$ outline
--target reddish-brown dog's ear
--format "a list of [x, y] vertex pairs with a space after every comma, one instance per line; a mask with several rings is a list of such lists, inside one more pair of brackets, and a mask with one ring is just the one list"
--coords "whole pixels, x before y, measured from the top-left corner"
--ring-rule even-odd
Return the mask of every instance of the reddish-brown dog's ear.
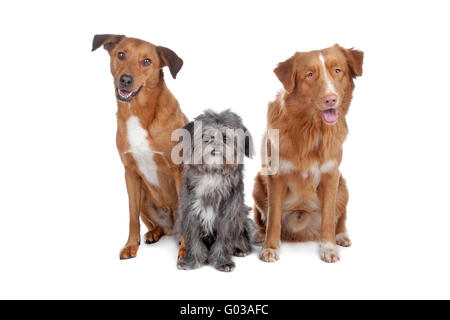
[[170, 49], [166, 48], [167, 47], [158, 46], [157, 49], [158, 54], [162, 63], [161, 67], [168, 66], [171, 74], [174, 79], [176, 78], [178, 72], [179, 72], [183, 65], [183, 61], [175, 52]]
[[294, 56], [292, 56], [292, 57], [285, 61], [278, 64], [278, 65], [274, 70], [274, 72], [283, 85], [285, 89], [288, 93], [290, 93], [294, 90], [296, 83], [296, 74], [294, 70]]
[[361, 51], [352, 49], [347, 49], [341, 48], [346, 58], [352, 74], [352, 77], [355, 78], [362, 75], [363, 71], [362, 67], [363, 63], [364, 53]]
[[94, 51], [103, 45], [105, 50], [109, 50], [113, 48], [120, 40], [126, 36], [122, 35], [101, 34], [99, 34], [101, 35], [95, 35], [93, 39], [92, 50], [90, 51]]

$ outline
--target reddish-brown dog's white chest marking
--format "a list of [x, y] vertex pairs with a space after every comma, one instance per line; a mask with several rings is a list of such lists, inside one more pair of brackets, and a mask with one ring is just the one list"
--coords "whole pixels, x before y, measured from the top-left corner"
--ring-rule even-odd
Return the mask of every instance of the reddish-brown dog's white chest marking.
[[126, 122], [127, 132], [127, 139], [131, 149], [127, 152], [131, 153], [136, 162], [139, 169], [144, 176], [147, 182], [157, 187], [160, 187], [157, 171], [158, 168], [153, 158], [155, 154], [160, 154], [152, 150], [148, 138], [148, 132], [142, 126], [138, 117], [132, 115]]

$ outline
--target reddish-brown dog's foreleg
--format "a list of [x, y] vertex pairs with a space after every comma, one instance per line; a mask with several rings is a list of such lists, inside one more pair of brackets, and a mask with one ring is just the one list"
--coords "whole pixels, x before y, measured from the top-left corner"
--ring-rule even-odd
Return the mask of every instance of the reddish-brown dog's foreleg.
[[323, 261], [330, 263], [339, 261], [339, 257], [336, 245], [336, 203], [340, 174], [337, 168], [331, 172], [323, 175], [321, 183], [322, 209], [321, 234], [320, 235], [320, 256]]
[[278, 250], [280, 245], [281, 237], [282, 208], [285, 200], [287, 189], [286, 180], [282, 175], [267, 176], [268, 184], [268, 212], [265, 241], [259, 257], [263, 262], [274, 262], [279, 259]]
[[336, 206], [336, 211], [338, 218], [336, 228], [336, 241], [337, 245], [344, 247], [349, 247], [352, 243], [350, 239], [349, 235], [347, 231], [346, 224], [347, 213], [346, 208], [348, 201], [349, 196], [345, 181], [341, 175], [339, 182], [339, 186], [337, 195]]
[[129, 210], [130, 216], [129, 231], [129, 235], [128, 240], [124, 248], [120, 252], [120, 259], [127, 259], [136, 257], [137, 253], [140, 243], [140, 223], [139, 219], [140, 215], [141, 195], [141, 179], [138, 175], [134, 170], [126, 169], [125, 173], [126, 183], [129, 200]]

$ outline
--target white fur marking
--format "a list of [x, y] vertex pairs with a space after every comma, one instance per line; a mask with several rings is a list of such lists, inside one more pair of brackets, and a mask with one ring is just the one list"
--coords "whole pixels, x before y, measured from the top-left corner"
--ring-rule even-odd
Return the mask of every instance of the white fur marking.
[[155, 186], [159, 187], [159, 181], [157, 173], [157, 166], [153, 158], [154, 154], [159, 152], [154, 152], [151, 148], [148, 139], [148, 132], [142, 126], [140, 122], [138, 117], [132, 115], [127, 121], [126, 125], [127, 127], [127, 139], [131, 149], [127, 152], [131, 152], [136, 162], [139, 169], [142, 173], [147, 181], [151, 184]]
[[328, 173], [332, 171], [335, 166], [336, 166], [337, 162], [336, 160], [329, 160], [327, 161], [321, 165], [320, 169], [321, 173]]
[[280, 106], [284, 108], [285, 106], [285, 96], [287, 92], [286, 91], [284, 88], [282, 88], [279, 93], [279, 99], [278, 97], [280, 105]]
[[332, 171], [337, 164], [337, 160], [329, 160], [325, 162], [319, 167], [318, 162], [314, 162], [308, 170], [302, 173], [302, 178], [307, 179], [310, 173], [313, 177], [313, 183], [316, 188], [319, 184], [321, 180], [321, 175], [324, 173], [328, 173]]
[[223, 181], [222, 175], [218, 174], [207, 174], [202, 176], [196, 188], [196, 193], [198, 197], [200, 197], [204, 194], [213, 192], [214, 190], [215, 189], [222, 185]]
[[349, 236], [347, 232], [341, 232], [343, 233], [338, 233], [340, 234], [336, 235], [336, 241], [343, 241], [346, 237], [348, 240]]
[[321, 250], [335, 250], [336, 248], [336, 246], [330, 242], [327, 242], [319, 244], [321, 245]]
[[198, 197], [194, 205], [194, 212], [200, 219], [201, 223], [203, 227], [209, 234], [213, 234], [213, 228], [215, 220], [216, 214], [211, 206], [204, 207], [204, 206], [200, 197], [205, 194], [212, 192], [223, 184], [223, 179], [221, 175], [217, 174], [207, 174], [202, 176], [197, 185], [195, 189], [196, 196]]
[[213, 234], [213, 228], [216, 215], [213, 208], [210, 206], [206, 207], [206, 208], [202, 205], [202, 201], [199, 199], [195, 201], [193, 208], [193, 213], [199, 217], [201, 224], [208, 234]]
[[309, 205], [311, 209], [315, 210], [319, 210], [320, 208], [319, 202], [318, 201], [310, 200], [308, 201], [308, 205]]
[[346, 247], [350, 247], [352, 243], [349, 236], [347, 232], [343, 232], [336, 235], [336, 243], [341, 246]]
[[313, 177], [313, 183], [316, 188], [319, 184], [321, 179], [321, 172], [317, 162], [314, 162], [311, 166], [309, 170], [311, 174]]
[[210, 206], [202, 210], [200, 218], [203, 226], [209, 233], [209, 234], [213, 234], [213, 227], [215, 219], [216, 214], [211, 206]]
[[339, 261], [339, 255], [337, 251], [337, 246], [329, 242], [325, 242], [327, 243], [321, 243], [320, 246], [320, 253], [321, 259], [327, 262], [331, 263]]
[[262, 261], [267, 262], [274, 262], [280, 259], [279, 258], [278, 250], [274, 249], [266, 248], [264, 249], [262, 249], [259, 256]]
[[281, 173], [289, 173], [289, 172], [297, 170], [295, 166], [289, 161], [285, 160], [280, 160], [280, 165], [279, 169]]
[[322, 66], [321, 74], [322, 74], [327, 84], [327, 93], [332, 94], [336, 94], [336, 91], [328, 75], [328, 72], [326, 67], [325, 60], [321, 52], [319, 55], [319, 56]]

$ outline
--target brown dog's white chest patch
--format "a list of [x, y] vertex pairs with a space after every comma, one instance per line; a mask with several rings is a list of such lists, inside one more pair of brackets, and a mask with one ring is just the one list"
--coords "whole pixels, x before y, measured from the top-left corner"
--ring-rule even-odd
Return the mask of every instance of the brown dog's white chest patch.
[[151, 149], [148, 139], [148, 132], [142, 126], [138, 117], [132, 116], [126, 121], [127, 133], [127, 139], [131, 149], [128, 152], [132, 154], [140, 171], [144, 176], [147, 182], [157, 187], [160, 186], [157, 172], [158, 168], [153, 158], [155, 154], [161, 154]]
[[324, 173], [328, 173], [332, 171], [337, 164], [337, 160], [328, 160], [320, 165], [320, 167], [318, 162], [314, 162], [307, 171], [302, 173], [303, 178], [306, 179], [311, 175], [313, 179], [313, 184], [316, 189], [321, 180], [321, 175]]

